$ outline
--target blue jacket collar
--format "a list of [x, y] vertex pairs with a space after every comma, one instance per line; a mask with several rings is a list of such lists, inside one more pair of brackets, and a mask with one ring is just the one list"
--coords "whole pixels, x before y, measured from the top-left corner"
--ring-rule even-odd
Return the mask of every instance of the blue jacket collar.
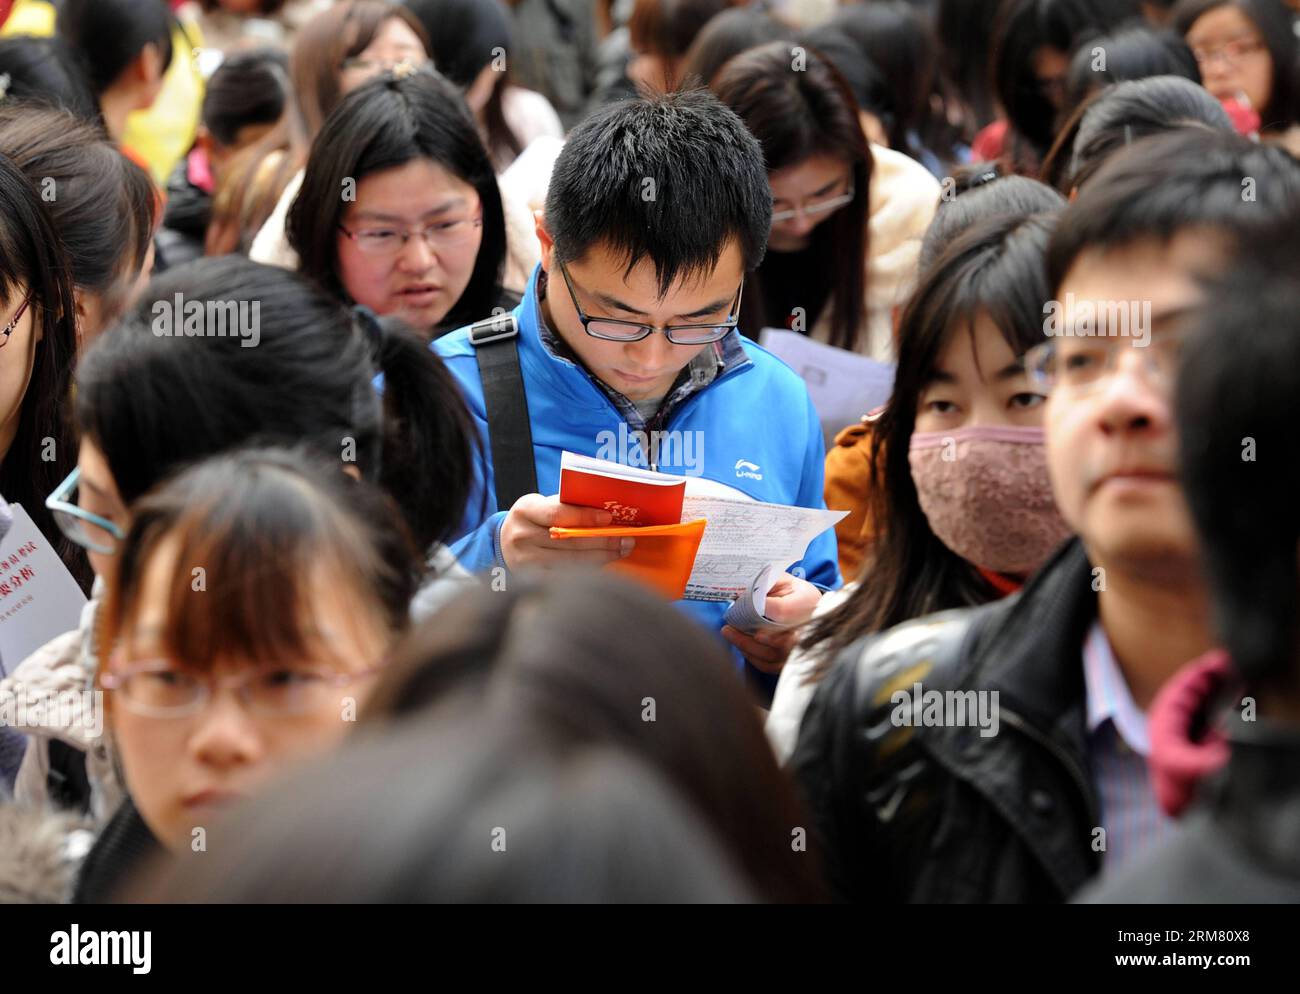
[[[630, 410], [636, 419], [635, 406], [614, 389], [596, 379], [557, 335], [546, 324], [541, 307], [542, 295], [539, 289], [545, 276], [540, 265], [535, 267], [522, 301], [515, 311], [519, 324], [521, 361], [528, 374], [539, 378], [577, 404], [591, 408], [600, 408], [611, 405], [626, 418]], [[664, 405], [669, 410], [724, 377], [752, 366], [741, 342], [740, 332], [736, 331], [702, 352], [687, 368], [689, 376], [672, 390]]]

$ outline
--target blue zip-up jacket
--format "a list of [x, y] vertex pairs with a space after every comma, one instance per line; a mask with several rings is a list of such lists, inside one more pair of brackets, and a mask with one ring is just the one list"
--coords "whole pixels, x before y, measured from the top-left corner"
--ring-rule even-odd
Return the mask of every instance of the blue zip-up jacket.
[[[679, 404], [661, 430], [676, 432], [701, 432], [702, 477], [732, 486], [759, 501], [823, 509], [824, 444], [820, 424], [803, 382], [789, 367], [754, 342], [740, 338], [748, 361], [724, 373]], [[601, 440], [631, 434], [617, 408], [584, 367], [549, 352], [539, 337], [541, 314], [537, 294], [538, 266], [521, 303], [512, 311], [519, 324], [518, 348], [528, 404], [539, 493], [558, 494], [561, 453], [565, 450], [602, 458]], [[506, 566], [500, 550], [500, 530], [507, 511], [496, 508], [495, 489], [482, 386], [474, 348], [465, 327], [435, 340], [433, 346], [458, 381], [484, 441], [484, 460], [479, 464], [466, 518], [449, 545], [461, 564], [473, 573]], [[803, 577], [825, 590], [840, 586], [834, 530], [830, 528], [813, 540], [800, 564]], [[712, 630], [720, 629], [727, 603], [680, 601], [679, 605]], [[692, 475], [680, 458], [689, 451], [676, 444], [666, 454], [677, 462], [661, 462], [657, 468], [666, 473]]]

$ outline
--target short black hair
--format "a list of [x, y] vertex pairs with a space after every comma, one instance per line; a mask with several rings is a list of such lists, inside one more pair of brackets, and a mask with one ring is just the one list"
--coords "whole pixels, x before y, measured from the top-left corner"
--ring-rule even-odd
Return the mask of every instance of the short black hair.
[[208, 81], [202, 105], [202, 122], [217, 141], [226, 146], [234, 146], [241, 129], [249, 125], [274, 124], [280, 120], [292, 97], [288, 55], [272, 47], [247, 51], [236, 52], [227, 56]]
[[1189, 126], [1236, 133], [1222, 104], [1197, 82], [1177, 75], [1158, 75], [1107, 86], [1084, 101], [1061, 131], [1044, 163], [1041, 178], [1065, 193], [1084, 185], [1115, 152], [1141, 138]]
[[1300, 163], [1281, 148], [1255, 143], [1235, 134], [1197, 128], [1185, 128], [1141, 139], [1107, 161], [1062, 216], [1048, 250], [1049, 279], [1054, 293], [1079, 255], [1088, 248], [1120, 248], [1147, 238], [1167, 242], [1184, 230], [1209, 227], [1238, 240], [1300, 205]]
[[647, 254], [653, 262], [662, 295], [680, 278], [712, 272], [726, 243], [734, 238], [740, 246], [746, 272], [754, 271], [764, 258], [771, 222], [772, 198], [760, 146], [736, 114], [705, 90], [687, 91], [620, 101], [592, 115], [574, 129], [554, 165], [544, 212], [559, 263], [575, 261], [600, 242], [627, 259], [627, 273]]
[[81, 119], [103, 130], [104, 124], [98, 102], [80, 58], [61, 38], [40, 38], [23, 36], [0, 39], [0, 73], [9, 78], [4, 101], [31, 103], [57, 107], [72, 112]]
[[1296, 397], [1300, 394], [1300, 284], [1295, 280], [1294, 261], [1300, 257], [1300, 212], [1292, 211], [1275, 230], [1243, 247], [1244, 254], [1212, 286], [1187, 332], [1176, 391], [1176, 414], [1180, 446], [1180, 466], [1188, 503], [1198, 530], [1219, 633], [1239, 672], [1249, 681], [1295, 688], [1300, 681], [1297, 669], [1300, 587], [1297, 547], [1300, 542], [1300, 449], [1295, 432]]
[[[968, 184], [964, 189], [958, 184], [956, 197], [941, 199], [933, 219], [923, 236], [918, 265], [920, 272], [926, 271], [955, 240], [974, 225], [991, 218], [1026, 217], [1037, 214], [1056, 215], [1066, 206], [1065, 197], [1043, 183], [1020, 175], [999, 176], [975, 184]], [[990, 167], [982, 176], [993, 173]]]
[[[829, 21], [812, 30], [808, 43], [819, 48], [819, 39], [828, 33], [836, 34], [854, 44], [889, 85], [895, 118], [889, 131], [891, 148], [908, 153], [908, 131], [922, 128], [929, 110], [935, 71], [939, 58], [937, 44], [923, 14], [912, 3], [875, 1], [871, 3], [842, 6]], [[841, 71], [845, 71], [833, 51], [826, 51], [827, 55]]]
[[1179, 76], [1200, 83], [1201, 75], [1193, 53], [1180, 35], [1169, 29], [1155, 29], [1145, 24], [1127, 24], [1116, 30], [1089, 40], [1074, 53], [1067, 76], [1067, 108], [1078, 107], [1096, 88], [1121, 82], [1165, 75]]
[[104, 93], [148, 44], [156, 45], [161, 59], [161, 72], [166, 72], [173, 57], [172, 31], [178, 22], [165, 0], [63, 0], [57, 13], [56, 33], [67, 42], [82, 60], [95, 94]]

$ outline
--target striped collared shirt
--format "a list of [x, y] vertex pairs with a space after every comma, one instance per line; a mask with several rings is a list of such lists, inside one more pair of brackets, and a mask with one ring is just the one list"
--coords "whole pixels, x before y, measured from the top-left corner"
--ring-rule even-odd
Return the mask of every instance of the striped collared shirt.
[[1099, 620], [1090, 630], [1083, 649], [1089, 758], [1100, 804], [1102, 827], [1105, 833], [1103, 872], [1108, 875], [1170, 836], [1175, 825], [1158, 806], [1146, 760], [1150, 751], [1146, 715], [1134, 702]]

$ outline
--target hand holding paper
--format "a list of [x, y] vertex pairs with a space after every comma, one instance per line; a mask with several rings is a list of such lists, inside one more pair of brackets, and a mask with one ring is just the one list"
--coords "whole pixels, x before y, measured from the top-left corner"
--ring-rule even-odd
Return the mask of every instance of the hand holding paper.
[[[811, 541], [847, 513], [765, 503], [743, 497], [716, 496], [720, 488], [712, 484], [710, 496], [691, 495], [685, 478], [630, 468], [566, 452], [562, 455], [560, 507], [575, 503], [615, 511], [627, 527], [552, 527], [548, 537], [557, 542], [598, 542], [635, 536], [633, 553], [613, 567], [648, 582], [673, 599], [732, 601], [753, 589], [760, 574], [781, 578], [785, 569], [802, 558]], [[794, 624], [804, 619], [778, 619]], [[765, 580], [764, 593], [773, 585]]]
[[632, 552], [633, 539], [603, 536], [560, 540], [552, 536], [552, 530], [593, 529], [608, 527], [612, 522], [612, 515], [605, 510], [564, 505], [558, 496], [544, 497], [538, 494], [531, 494], [520, 498], [511, 509], [501, 529], [500, 540], [502, 554], [509, 568], [518, 569], [522, 567], [545, 568], [576, 564], [604, 565]]
[[775, 574], [775, 581], [770, 573], [755, 588], [756, 592], [768, 587], [762, 594], [761, 624], [752, 629], [741, 628], [756, 601], [750, 597], [741, 598], [728, 612], [721, 634], [738, 649], [756, 669], [770, 674], [780, 673], [799, 634], [799, 627], [811, 617], [822, 596], [821, 590], [805, 580], [783, 573]]

